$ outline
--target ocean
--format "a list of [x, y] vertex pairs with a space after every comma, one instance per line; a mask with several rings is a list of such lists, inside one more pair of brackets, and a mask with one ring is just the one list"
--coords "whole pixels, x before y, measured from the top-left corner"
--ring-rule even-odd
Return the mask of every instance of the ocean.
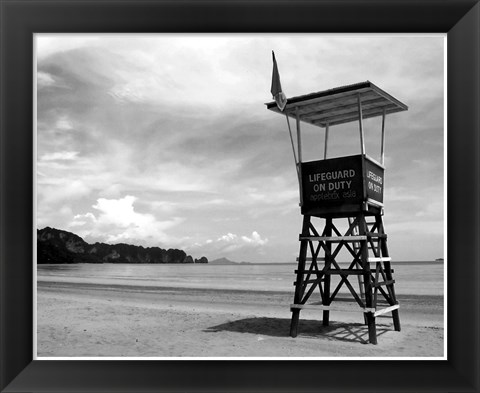
[[[81, 264], [37, 265], [37, 281], [49, 282], [112, 285], [178, 288], [233, 290], [279, 292], [291, 292], [293, 297], [296, 263], [266, 263], [264, 264], [230, 264], [226, 265], [208, 264]], [[397, 294], [440, 296], [444, 295], [444, 264], [440, 262], [391, 262], [394, 270], [395, 288]], [[356, 278], [352, 276], [352, 283], [356, 282]]]

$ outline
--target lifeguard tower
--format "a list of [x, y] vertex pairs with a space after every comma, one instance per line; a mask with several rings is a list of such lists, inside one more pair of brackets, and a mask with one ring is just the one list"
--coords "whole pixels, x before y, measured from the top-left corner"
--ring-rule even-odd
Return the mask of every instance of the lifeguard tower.
[[[385, 121], [386, 115], [407, 110], [407, 106], [370, 82], [359, 83], [301, 96], [289, 98], [283, 111], [278, 108], [275, 102], [267, 103], [267, 109], [286, 115], [299, 180], [301, 213], [303, 217], [302, 231], [299, 237], [300, 247], [296, 274], [294, 302], [291, 306], [292, 315], [290, 335], [296, 338], [301, 309], [323, 309], [323, 325], [329, 326], [329, 312], [334, 309], [334, 303], [344, 306], [345, 302], [350, 302], [355, 308], [364, 313], [364, 321], [368, 326], [369, 343], [377, 344], [376, 316], [391, 313], [395, 330], [400, 332], [399, 305], [395, 294], [393, 272], [387, 246], [387, 235], [384, 230], [383, 219]], [[355, 121], [359, 126], [360, 154], [333, 158], [327, 158], [330, 127]], [[306, 162], [302, 161], [301, 121], [325, 129], [323, 159]], [[379, 162], [366, 155], [363, 119], [381, 116], [381, 149]], [[297, 150], [293, 140], [289, 118], [296, 120]], [[338, 260], [341, 252], [347, 254], [348, 262]], [[343, 286], [348, 298], [338, 296]], [[320, 297], [313, 296], [317, 290]]]

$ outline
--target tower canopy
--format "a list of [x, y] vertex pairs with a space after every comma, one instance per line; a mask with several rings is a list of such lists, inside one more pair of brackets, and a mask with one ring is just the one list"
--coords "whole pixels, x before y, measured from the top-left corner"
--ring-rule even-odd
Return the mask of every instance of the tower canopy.
[[[347, 123], [359, 120], [358, 100], [360, 96], [362, 108], [362, 119], [384, 115], [384, 109], [386, 114], [409, 110], [407, 106], [369, 81], [358, 83], [300, 96], [288, 98], [286, 106], [283, 112], [296, 119], [298, 107], [299, 120], [316, 126], [323, 127]], [[266, 103], [268, 109], [278, 113], [282, 113], [278, 108], [275, 102]]]

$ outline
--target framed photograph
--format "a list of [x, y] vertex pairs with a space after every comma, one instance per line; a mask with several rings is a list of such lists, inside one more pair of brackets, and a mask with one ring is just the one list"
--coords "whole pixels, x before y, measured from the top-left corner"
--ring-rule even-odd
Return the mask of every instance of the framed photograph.
[[[3, 2], [1, 10], [1, 205], [0, 252], [1, 282], [0, 391], [38, 391], [478, 391], [480, 384], [476, 371], [479, 360], [478, 178], [480, 5], [476, 2], [313, 2], [166, 2], [160, 1], [50, 2], [41, 0], [33, 3]], [[357, 312], [346, 307], [347, 296]]]

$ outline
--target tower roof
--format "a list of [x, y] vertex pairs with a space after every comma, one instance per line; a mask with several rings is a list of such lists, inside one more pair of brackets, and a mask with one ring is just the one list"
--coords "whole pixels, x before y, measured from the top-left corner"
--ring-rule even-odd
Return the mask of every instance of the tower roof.
[[[408, 110], [407, 106], [369, 81], [354, 84], [300, 96], [288, 98], [286, 106], [283, 112], [296, 119], [296, 107], [298, 110], [300, 120], [316, 126], [325, 127], [327, 123], [331, 126], [356, 121], [359, 119], [358, 108], [358, 96], [360, 96], [362, 104], [362, 116], [364, 119], [383, 115], [383, 110], [387, 114]], [[274, 101], [266, 104], [268, 109], [278, 113], [282, 113], [278, 108]]]

